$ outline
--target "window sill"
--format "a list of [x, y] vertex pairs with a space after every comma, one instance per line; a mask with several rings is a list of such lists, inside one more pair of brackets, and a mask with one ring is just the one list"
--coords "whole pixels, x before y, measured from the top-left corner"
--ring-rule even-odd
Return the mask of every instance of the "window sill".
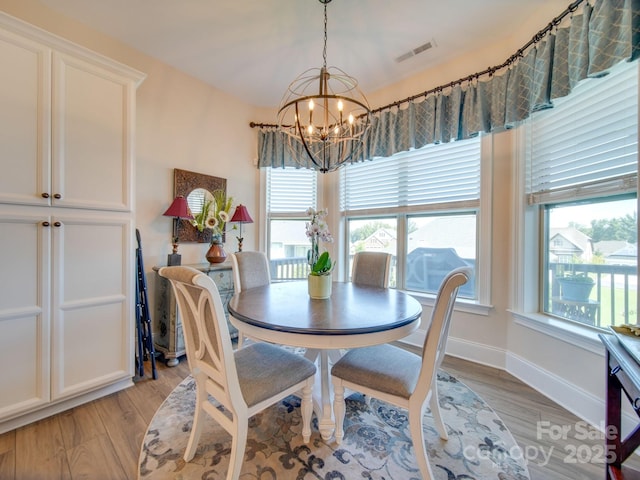
[[[492, 305], [486, 305], [464, 299], [457, 298], [454, 309], [453, 310], [477, 315], [488, 316], [493, 307]], [[418, 293], [411, 291], [401, 290], [405, 293], [410, 295], [420, 302], [422, 306], [433, 307], [435, 303], [435, 297], [432, 295]]]
[[602, 330], [590, 327], [586, 325], [575, 324], [570, 322], [539, 314], [510, 311], [514, 318], [516, 324], [526, 327], [541, 333], [545, 334], [569, 344], [600, 355], [604, 355], [604, 348], [598, 336], [599, 333], [603, 333]]

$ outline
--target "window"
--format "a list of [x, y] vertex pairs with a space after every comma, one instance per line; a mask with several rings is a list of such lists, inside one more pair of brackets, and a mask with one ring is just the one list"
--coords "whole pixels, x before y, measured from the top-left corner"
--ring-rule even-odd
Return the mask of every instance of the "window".
[[267, 221], [268, 229], [267, 236], [268, 256], [270, 260], [271, 275], [273, 279], [286, 280], [305, 278], [308, 273], [307, 252], [309, 248], [309, 242], [305, 233], [305, 223], [308, 219], [305, 212], [310, 207], [316, 208], [317, 187], [317, 173], [312, 170], [288, 167], [283, 169], [274, 169], [270, 168], [266, 170], [266, 189]]
[[381, 218], [351, 219], [347, 220], [348, 256], [348, 266], [347, 271], [349, 276], [353, 269], [353, 259], [356, 252], [363, 251], [375, 251], [388, 253], [392, 254], [392, 261], [390, 266], [389, 279], [389, 285], [392, 289], [397, 287], [397, 267], [396, 263], [397, 241], [397, 219], [394, 217], [379, 217]]
[[637, 188], [638, 66], [634, 63], [618, 65], [606, 78], [582, 81], [569, 96], [554, 101], [554, 108], [534, 114], [525, 128], [527, 202], [530, 210], [539, 210], [541, 221], [536, 228], [532, 221], [526, 228], [534, 235], [534, 228], [540, 229], [541, 246], [539, 312], [566, 320], [601, 328], [637, 321]]
[[[478, 215], [480, 208], [481, 139], [477, 137], [469, 140], [427, 146], [420, 149], [396, 154], [391, 157], [347, 166], [341, 170], [341, 211], [347, 223], [346, 233], [349, 273], [354, 252], [361, 250], [375, 250], [393, 253], [390, 286], [422, 293], [435, 294], [444, 276], [455, 267], [471, 265], [475, 268], [478, 246]], [[458, 296], [478, 300], [474, 279]]]

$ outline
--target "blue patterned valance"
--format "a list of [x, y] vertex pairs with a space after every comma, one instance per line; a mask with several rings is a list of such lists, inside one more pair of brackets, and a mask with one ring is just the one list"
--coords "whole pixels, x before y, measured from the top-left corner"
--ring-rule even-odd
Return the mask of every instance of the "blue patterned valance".
[[[549, 31], [524, 52], [518, 52], [518, 58], [501, 71], [491, 72], [487, 79], [475, 77], [472, 81], [456, 83], [452, 86], [376, 112], [373, 116], [370, 130], [359, 160], [390, 156], [398, 152], [420, 148], [428, 144], [460, 140], [485, 132], [493, 132], [513, 127], [537, 110], [552, 107], [554, 99], [567, 95], [584, 78], [605, 76], [610, 68], [622, 61], [634, 61], [640, 56], [640, 0], [597, 0], [583, 2], [579, 9]], [[258, 167], [300, 166], [284, 146], [282, 135], [275, 127], [261, 127], [258, 133]]]

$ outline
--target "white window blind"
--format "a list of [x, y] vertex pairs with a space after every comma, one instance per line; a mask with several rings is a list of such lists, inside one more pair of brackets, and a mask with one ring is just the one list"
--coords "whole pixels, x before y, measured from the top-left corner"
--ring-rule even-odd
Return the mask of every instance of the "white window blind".
[[316, 207], [317, 189], [317, 173], [309, 169], [299, 169], [289, 167], [274, 169], [270, 167], [267, 171], [267, 209], [268, 213], [303, 213], [310, 207]]
[[341, 179], [342, 185], [341, 210], [348, 213], [360, 210], [382, 209], [391, 210], [398, 208], [463, 202], [465, 207], [475, 207], [479, 205], [480, 191], [480, 168], [481, 148], [480, 137], [467, 140], [427, 146], [420, 149], [399, 153], [387, 158], [349, 165], [343, 168]]
[[637, 165], [638, 97], [638, 62], [620, 64], [605, 78], [584, 80], [569, 96], [554, 101], [554, 108], [533, 114], [525, 129], [526, 133], [528, 203], [535, 204], [616, 194], [636, 190]]

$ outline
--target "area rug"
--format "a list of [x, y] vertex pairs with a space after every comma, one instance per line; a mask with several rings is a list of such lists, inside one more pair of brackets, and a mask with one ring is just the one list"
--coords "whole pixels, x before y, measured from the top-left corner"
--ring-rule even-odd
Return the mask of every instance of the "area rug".
[[[361, 394], [353, 394], [346, 400], [345, 436], [341, 445], [322, 440], [313, 415], [311, 441], [307, 444], [302, 443], [301, 430], [300, 401], [297, 396], [291, 396], [250, 419], [248, 440], [240, 478], [247, 480], [303, 480], [320, 479], [417, 480], [421, 478], [416, 465], [408, 425], [407, 412], [372, 398], [369, 406]], [[449, 441], [440, 440], [429, 411], [425, 414], [424, 427], [428, 455], [435, 479], [464, 479], [529, 480], [529, 474], [519, 449], [512, 436], [496, 413], [468, 387], [444, 371], [440, 371], [438, 377], [442, 414], [449, 436]], [[187, 464], [182, 458], [190, 431], [195, 402], [195, 382], [189, 375], [168, 397], [155, 414], [144, 438], [139, 461], [139, 480], [172, 480], [225, 480], [227, 471], [231, 440], [230, 435], [208, 416], [196, 456]]]

